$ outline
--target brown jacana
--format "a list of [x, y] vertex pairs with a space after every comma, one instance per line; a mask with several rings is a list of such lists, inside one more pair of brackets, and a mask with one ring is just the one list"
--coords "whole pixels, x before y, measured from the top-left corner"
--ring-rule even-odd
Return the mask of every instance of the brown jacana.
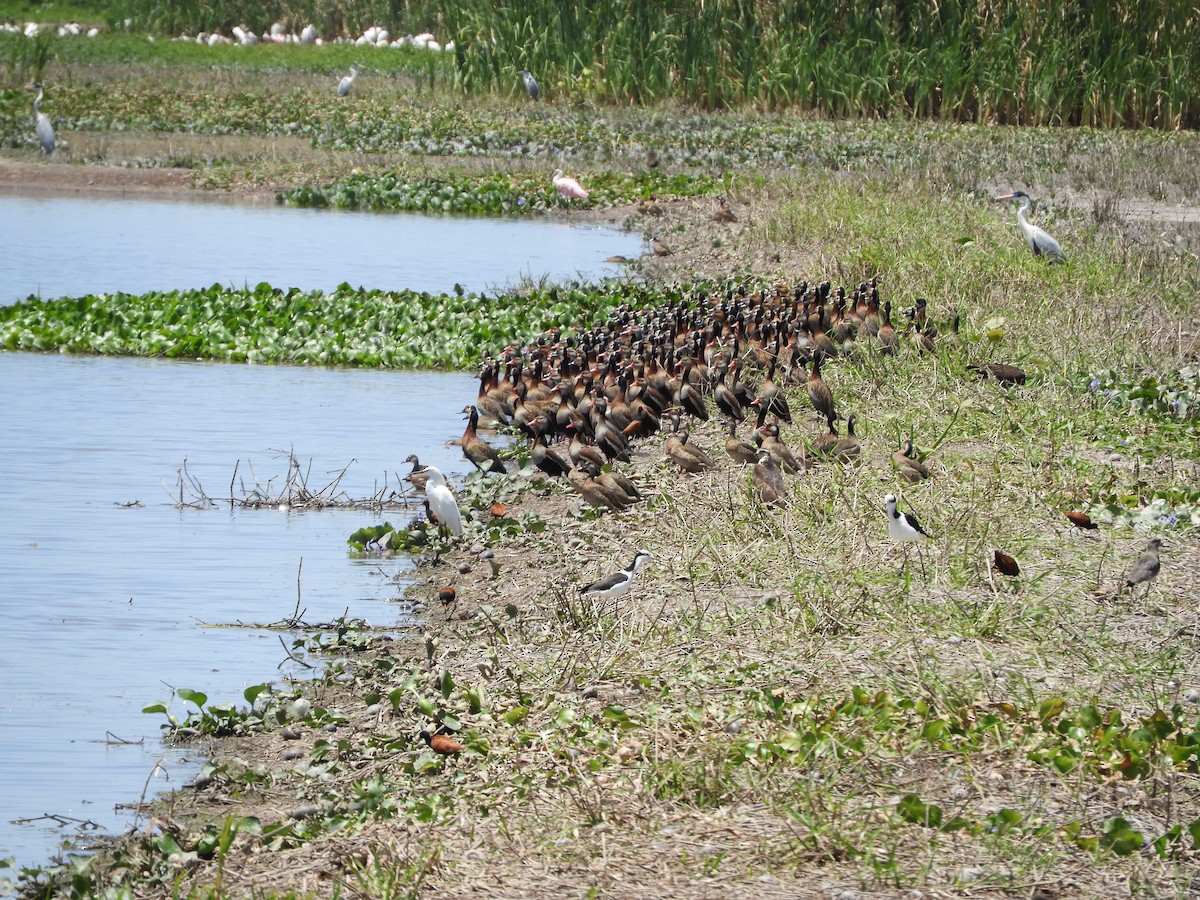
[[428, 731], [423, 730], [419, 734], [432, 751], [440, 755], [449, 756], [456, 756], [462, 753], [465, 749], [463, 745], [446, 734], [432, 734]]
[[1018, 575], [1020, 571], [1017, 561], [1011, 556], [998, 549], [995, 549], [993, 564], [997, 571], [1004, 575], [1012, 577]]

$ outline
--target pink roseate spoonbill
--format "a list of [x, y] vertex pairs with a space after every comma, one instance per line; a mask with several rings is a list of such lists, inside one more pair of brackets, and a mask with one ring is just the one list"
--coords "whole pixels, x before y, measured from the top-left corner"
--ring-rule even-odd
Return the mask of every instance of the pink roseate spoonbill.
[[587, 191], [574, 178], [564, 177], [562, 169], [557, 169], [554, 174], [552, 181], [557, 190], [568, 202], [574, 199], [586, 200], [589, 196]]

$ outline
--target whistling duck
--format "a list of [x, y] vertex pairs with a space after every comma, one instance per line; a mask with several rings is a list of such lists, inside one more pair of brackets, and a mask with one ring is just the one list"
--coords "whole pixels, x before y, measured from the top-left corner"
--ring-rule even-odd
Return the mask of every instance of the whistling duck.
[[787, 401], [773, 380], [776, 369], [777, 361], [773, 358], [767, 373], [752, 404], [757, 405], [787, 423], [792, 425], [792, 418]]
[[841, 462], [855, 462], [861, 457], [861, 442], [855, 434], [856, 414], [851, 413], [846, 423], [847, 434], [838, 440], [832, 452], [833, 457]]
[[755, 447], [738, 438], [736, 433], [738, 423], [736, 419], [729, 419], [729, 434], [725, 442], [726, 453], [737, 463], [743, 465], [752, 465], [756, 462], [757, 454]]
[[737, 216], [729, 208], [725, 197], [722, 196], [718, 198], [718, 207], [713, 216], [713, 221], [722, 224], [737, 223]]
[[614, 495], [624, 495], [632, 503], [644, 499], [640, 491], [631, 479], [623, 474], [609, 470], [592, 477], [602, 489]]
[[811, 448], [814, 454], [825, 456], [832, 454], [840, 438], [836, 428], [835, 420], [832, 418], [827, 418], [827, 433], [820, 435], [809, 442]]
[[686, 443], [688, 436], [686, 430], [676, 434], [672, 434], [662, 446], [667, 457], [685, 472], [696, 474], [716, 467], [716, 463], [703, 451], [696, 447], [688, 447]]
[[490, 365], [484, 367], [481, 372], [478, 393], [475, 404], [481, 415], [504, 425], [511, 424], [513, 411], [511, 403], [500, 400], [497, 396], [490, 392], [495, 378], [495, 371]]
[[428, 468], [420, 463], [416, 454], [410, 454], [405, 461], [412, 464], [412, 470], [404, 476], [404, 480], [410, 483], [416, 490], [420, 491], [424, 490], [429, 477]]
[[586, 502], [593, 506], [604, 507], [614, 511], [619, 511], [626, 508], [634, 502], [622, 493], [612, 491], [599, 483], [584, 470], [577, 467], [569, 471], [567, 477], [572, 486]]
[[930, 474], [927, 467], [914, 452], [911, 440], [906, 440], [902, 449], [892, 453], [892, 460], [896, 467], [897, 473], [902, 480], [913, 483], [929, 478]]
[[879, 326], [877, 337], [880, 347], [880, 353], [886, 355], [894, 355], [899, 347], [899, 338], [891, 322], [891, 301], [889, 300], [883, 305], [883, 314]]
[[622, 433], [610, 424], [607, 419], [607, 402], [601, 398], [597, 398], [594, 402], [592, 422], [596, 445], [609, 460], [615, 459], [628, 463], [631, 459], [628, 445]]
[[726, 383], [728, 369], [720, 375], [714, 390], [714, 400], [719, 410], [726, 416], [736, 422], [744, 421], [745, 413], [741, 403], [737, 396]]
[[628, 438], [643, 438], [651, 436], [660, 430], [661, 422], [649, 406], [642, 405], [637, 408], [634, 419], [623, 431], [623, 435]]
[[507, 468], [503, 460], [492, 446], [478, 436], [477, 429], [479, 418], [477, 406], [469, 406], [468, 422], [461, 440], [461, 445], [464, 456], [482, 471], [503, 474], [508, 474]]
[[538, 469], [552, 477], [561, 477], [567, 474], [573, 465], [568, 455], [565, 454], [559, 446], [550, 446], [545, 435], [539, 435], [532, 445], [530, 452], [531, 460]]
[[807, 393], [813, 408], [827, 420], [834, 420], [838, 418], [832, 393], [828, 385], [824, 380], [821, 374], [821, 364], [819, 356], [815, 356], [812, 365], [812, 370], [807, 382]]
[[700, 392], [691, 386], [689, 381], [692, 368], [692, 364], [690, 360], [684, 364], [680, 385], [673, 398], [676, 404], [690, 415], [703, 421], [708, 421], [709, 413], [703, 397]]
[[784, 470], [791, 474], [799, 472], [804, 466], [802, 458], [795, 455], [791, 449], [784, 445], [780, 438], [778, 424], [767, 424], [756, 430], [761, 437], [761, 449], [767, 449]]
[[572, 435], [569, 447], [569, 456], [575, 466], [587, 469], [594, 469], [597, 473], [608, 461], [605, 455], [594, 445], [584, 443], [578, 429], [572, 424], [568, 429]]
[[752, 481], [758, 489], [760, 497], [764, 504], [785, 507], [787, 490], [780, 465], [766, 447], [757, 450], [757, 457], [751, 473]]

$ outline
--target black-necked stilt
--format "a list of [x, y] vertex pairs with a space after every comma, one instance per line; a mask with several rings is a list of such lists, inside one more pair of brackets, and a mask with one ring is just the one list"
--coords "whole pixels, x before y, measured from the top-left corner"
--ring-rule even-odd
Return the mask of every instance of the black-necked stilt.
[[889, 536], [893, 541], [902, 542], [915, 542], [931, 537], [912, 514], [899, 512], [897, 508], [897, 497], [893, 494], [888, 494], [885, 499], [887, 510], [889, 530]]
[[638, 550], [630, 564], [626, 567], [616, 572], [606, 576], [580, 589], [581, 597], [603, 600], [618, 599], [629, 593], [632, 588], [637, 571], [644, 562], [650, 558], [650, 554], [644, 550]]
[[1148, 583], [1157, 577], [1160, 571], [1160, 559], [1159, 552], [1163, 544], [1162, 539], [1157, 537], [1150, 540], [1147, 549], [1134, 563], [1128, 571], [1125, 581], [1125, 588], [1134, 588], [1142, 583], [1147, 583], [1147, 594], [1149, 590]]
[[[907, 573], [907, 543], [918, 542], [931, 537], [923, 528], [913, 514], [899, 512], [897, 508], [897, 499], [894, 494], [890, 494], [885, 497], [886, 510], [888, 518], [889, 537], [894, 541], [901, 543], [905, 546], [905, 569]], [[923, 563], [923, 559], [918, 550], [918, 558], [922, 568], [922, 578], [926, 577]]]

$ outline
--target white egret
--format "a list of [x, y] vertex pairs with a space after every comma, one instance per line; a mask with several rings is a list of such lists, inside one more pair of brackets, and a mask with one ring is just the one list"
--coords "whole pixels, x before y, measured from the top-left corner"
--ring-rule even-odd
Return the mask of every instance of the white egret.
[[350, 66], [350, 75], [342, 77], [338, 85], [337, 92], [338, 97], [346, 97], [350, 92], [355, 79], [362, 69], [356, 62]]
[[449, 488], [444, 475], [436, 468], [431, 466], [424, 469], [428, 474], [425, 491], [430, 511], [440, 525], [448, 528], [453, 536], [458, 537], [463, 533], [462, 517], [456, 498]]

